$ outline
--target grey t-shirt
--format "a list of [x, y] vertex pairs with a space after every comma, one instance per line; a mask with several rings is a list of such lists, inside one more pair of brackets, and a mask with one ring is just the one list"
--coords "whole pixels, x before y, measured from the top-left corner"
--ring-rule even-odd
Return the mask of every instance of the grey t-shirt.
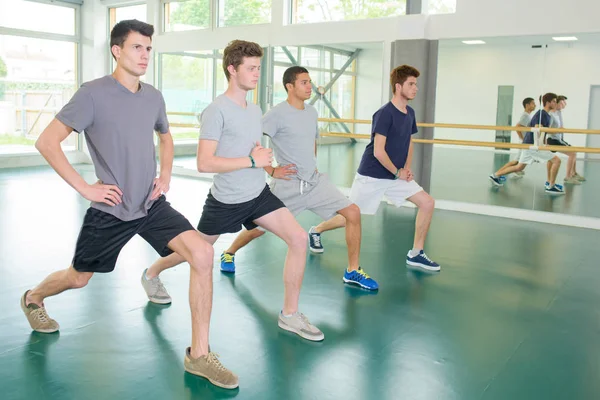
[[[562, 115], [561, 111], [555, 111], [548, 113], [552, 116], [551, 128], [561, 128], [563, 127], [562, 120]], [[546, 137], [552, 138], [556, 140], [562, 140], [564, 134], [560, 133], [549, 133]]]
[[[526, 127], [528, 127], [530, 122], [531, 118], [530, 114], [526, 112], [523, 112], [518, 122], [519, 125]], [[520, 132], [524, 135], [525, 135], [525, 132]]]
[[315, 141], [319, 136], [318, 125], [318, 113], [312, 105], [306, 104], [304, 109], [300, 110], [292, 106], [285, 100], [274, 107], [264, 115], [262, 120], [263, 132], [271, 138], [275, 157], [279, 165], [295, 164], [297, 169], [296, 178], [311, 183], [316, 182], [318, 177], [316, 172]]
[[86, 140], [98, 179], [104, 183], [118, 186], [123, 193], [122, 203], [116, 206], [92, 202], [91, 207], [113, 215], [121, 220], [128, 221], [146, 216], [153, 202], [149, 200], [157, 170], [154, 142], [154, 132], [167, 133], [169, 128], [164, 100], [162, 94], [150, 85], [140, 82], [140, 89], [135, 93], [131, 92], [110, 75], [85, 83], [80, 88], [56, 116], [58, 120], [80, 133], [84, 131]]
[[[255, 146], [256, 142], [260, 142], [262, 137], [261, 122], [262, 111], [258, 106], [252, 103], [248, 103], [245, 109], [224, 95], [220, 95], [202, 112], [201, 117], [200, 140], [214, 140], [218, 142], [215, 155], [219, 157], [230, 158], [248, 157]], [[245, 202], [258, 197], [266, 185], [265, 174], [263, 168], [247, 168], [215, 175], [211, 189], [211, 193], [215, 199], [222, 203], [233, 204]]]

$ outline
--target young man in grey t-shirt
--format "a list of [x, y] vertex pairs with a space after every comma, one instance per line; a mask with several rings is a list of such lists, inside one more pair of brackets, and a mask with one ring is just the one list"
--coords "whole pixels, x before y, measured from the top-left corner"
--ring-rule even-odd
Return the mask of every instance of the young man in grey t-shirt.
[[[361, 217], [359, 208], [338, 190], [326, 174], [317, 171], [316, 158], [316, 141], [319, 136], [317, 111], [313, 106], [305, 103], [312, 95], [312, 84], [308, 71], [301, 66], [293, 66], [284, 71], [283, 84], [287, 94], [287, 100], [274, 107], [263, 116], [262, 125], [264, 134], [269, 136], [278, 162], [284, 166], [276, 168], [268, 165], [265, 169], [274, 179], [271, 183], [271, 190], [295, 216], [306, 210], [310, 210], [327, 221], [309, 230], [310, 250], [316, 253], [323, 253], [320, 233], [345, 226], [348, 251], [348, 265], [343, 276], [343, 282], [354, 284], [370, 290], [378, 290], [378, 283], [362, 270], [359, 265], [359, 259], [361, 235]], [[235, 272], [235, 252], [265, 232], [259, 228], [241, 232], [221, 257], [221, 270], [225, 272]]]
[[[515, 126], [520, 128], [523, 127], [529, 127], [531, 119], [531, 113], [535, 110], [536, 106], [535, 99], [528, 97], [523, 100], [522, 104], [524, 108], [524, 110], [518, 122]], [[519, 150], [518, 154], [516, 159], [508, 162], [502, 168], [515, 166], [517, 165], [522, 154], [522, 150]], [[515, 177], [522, 178], [525, 174], [524, 170], [514, 172]], [[523, 131], [518, 130], [516, 132], [520, 139], [521, 143], [523, 142], [524, 135]], [[504, 175], [501, 180], [503, 182], [507, 179]]]
[[[192, 344], [187, 349], [184, 363], [187, 371], [206, 378], [216, 385], [227, 388], [238, 387], [238, 377], [222, 366], [215, 354], [210, 352], [208, 342], [212, 295], [212, 248], [182, 215], [170, 207], [163, 194], [169, 190], [173, 158], [173, 142], [169, 129], [164, 101], [161, 93], [150, 85], [140, 82], [139, 77], [145, 74], [149, 59], [154, 28], [150, 25], [136, 20], [128, 20], [117, 23], [111, 32], [111, 51], [117, 65], [113, 74], [85, 83], [42, 133], [36, 143], [36, 147], [58, 174], [84, 197], [92, 202], [84, 218], [71, 266], [67, 269], [52, 273], [39, 286], [25, 292], [21, 299], [21, 306], [33, 330], [45, 333], [56, 332], [59, 328], [58, 323], [49, 317], [44, 306], [44, 299], [67, 290], [84, 287], [95, 273], [112, 272], [120, 251], [133, 236], [139, 233], [162, 257], [177, 252], [188, 261], [191, 267], [190, 290], [190, 303], [192, 322]], [[89, 185], [68, 162], [60, 144], [73, 130], [80, 133], [85, 130], [86, 140], [99, 182]], [[159, 280], [141, 277], [149, 296], [155, 296], [162, 285]], [[153, 131], [159, 132], [160, 154], [160, 176], [156, 178], [156, 163]], [[192, 365], [187, 361], [191, 354], [199, 361]]]
[[[272, 151], [259, 145], [262, 136], [261, 121], [261, 111], [259, 107], [246, 101], [248, 91], [255, 90], [260, 74], [262, 49], [258, 44], [236, 39], [226, 47], [223, 54], [223, 67], [228, 83], [228, 89], [205, 109], [201, 116], [201, 129], [197, 155], [198, 171], [216, 173], [211, 189], [206, 200], [198, 227], [205, 240], [213, 244], [221, 234], [238, 232], [244, 225], [248, 230], [260, 226], [274, 233], [287, 243], [288, 249], [284, 270], [284, 304], [278, 318], [278, 327], [295, 333], [308, 340], [319, 341], [324, 339], [324, 334], [297, 310], [306, 261], [306, 248], [307, 234], [280, 200], [271, 192], [266, 184], [263, 168], [272, 163]], [[174, 254], [159, 260], [148, 269], [151, 274], [157, 275], [162, 271], [185, 261], [181, 256]]]

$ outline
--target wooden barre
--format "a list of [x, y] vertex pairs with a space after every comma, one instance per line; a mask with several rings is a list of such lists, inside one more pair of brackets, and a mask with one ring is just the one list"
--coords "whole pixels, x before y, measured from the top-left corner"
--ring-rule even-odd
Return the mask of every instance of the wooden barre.
[[[469, 141], [442, 139], [412, 139], [413, 143], [430, 144], [439, 144], [458, 145], [476, 147], [487, 147], [513, 149], [521, 149], [528, 150], [531, 145], [527, 144], [519, 144], [495, 142]], [[600, 153], [600, 148], [594, 148], [566, 146], [540, 146], [538, 150], [565, 152], [598, 153]], [[332, 133], [323, 132], [320, 136], [325, 137], [337, 137], [357, 139], [370, 139], [370, 135], [360, 134]]]
[[[482, 125], [460, 124], [438, 123], [417, 123], [417, 126], [423, 128], [438, 128], [461, 129], [473, 130], [514, 131], [528, 132], [532, 129], [528, 127], [504, 126]], [[600, 134], [600, 130], [577, 129], [571, 128], [551, 128], [539, 127], [540, 132], [551, 133], [593, 134]], [[371, 120], [349, 119], [318, 118], [319, 122], [342, 123], [371, 124]], [[187, 112], [168, 112], [167, 115], [190, 116], [195, 116], [198, 114]], [[172, 123], [171, 126], [184, 127], [191, 127], [198, 128], [199, 124], [180, 124]]]

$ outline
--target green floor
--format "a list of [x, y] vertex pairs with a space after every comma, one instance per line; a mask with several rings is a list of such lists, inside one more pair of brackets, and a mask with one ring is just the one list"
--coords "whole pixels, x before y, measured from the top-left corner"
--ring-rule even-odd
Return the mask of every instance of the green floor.
[[[587, 177], [588, 181], [580, 185], [566, 185], [564, 196], [553, 196], [545, 193], [546, 168], [538, 163], [528, 166], [525, 171], [525, 177], [517, 180], [510, 175], [506, 184], [501, 188], [494, 187], [488, 177], [511, 159], [515, 159], [516, 155], [511, 156], [507, 153], [458, 148], [434, 147], [433, 162], [430, 193], [437, 199], [469, 203], [525, 209], [589, 217], [600, 218], [600, 210], [597, 199], [600, 188], [600, 180], [596, 179], [600, 174], [600, 161], [578, 161], [578, 172]], [[361, 141], [355, 144], [339, 144], [318, 146], [318, 169], [328, 173], [339, 187], [350, 188], [367, 142]], [[175, 164], [182, 167], [196, 170], [196, 156], [177, 157]], [[566, 161], [563, 157], [563, 163], [558, 175], [558, 184], [564, 180]]]
[[[380, 284], [380, 293], [372, 294], [341, 284], [346, 252], [342, 230], [324, 235], [325, 254], [308, 257], [300, 307], [327, 335], [323, 343], [310, 343], [278, 329], [276, 319], [282, 300], [282, 267], [285, 254], [283, 242], [268, 234], [237, 254], [238, 273], [230, 278], [214, 270], [214, 303], [210, 343], [225, 365], [240, 375], [240, 388], [230, 392], [183, 372], [183, 353], [191, 338], [187, 300], [188, 270], [183, 264], [162, 277], [175, 302], [169, 307], [149, 305], [139, 282], [141, 271], [156, 258], [151, 248], [137, 237], [123, 251], [115, 273], [94, 277], [86, 288], [46, 299], [48, 311], [61, 325], [60, 334], [32, 334], [19, 306], [19, 297], [49, 273], [68, 264], [87, 203], [47, 168], [0, 171], [0, 304], [0, 399], [204, 399], [237, 397], [243, 399], [600, 399], [600, 299], [598, 265], [600, 232], [443, 211], [436, 212], [428, 241], [427, 252], [444, 267], [441, 273], [432, 275], [406, 269], [403, 257], [412, 243], [414, 211], [383, 205], [376, 216], [364, 218], [361, 264]], [[169, 198], [173, 205], [196, 223], [208, 188], [208, 182], [174, 177]], [[216, 243], [216, 258], [234, 237], [229, 234]], [[299, 217], [306, 229], [319, 218], [307, 212]], [[86, 179], [94, 179], [88, 167], [84, 167]]]

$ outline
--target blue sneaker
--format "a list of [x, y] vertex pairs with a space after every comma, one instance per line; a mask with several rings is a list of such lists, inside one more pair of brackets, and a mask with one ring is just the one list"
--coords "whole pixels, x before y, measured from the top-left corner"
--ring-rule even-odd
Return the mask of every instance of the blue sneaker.
[[324, 249], [321, 242], [321, 234], [319, 233], [314, 232], [315, 226], [311, 227], [308, 233], [309, 237], [309, 246], [310, 250], [314, 253], [323, 253]]
[[440, 271], [440, 265], [433, 261], [429, 259], [422, 249], [416, 256], [412, 257], [410, 255], [410, 251], [408, 252], [406, 261], [408, 265], [413, 266], [419, 267], [431, 271]]
[[546, 193], [555, 194], [563, 194], [565, 193], [562, 187], [558, 187], [560, 186], [556, 184], [554, 186], [550, 187], [546, 187], [545, 191]]
[[504, 181], [502, 181], [499, 177], [495, 177], [493, 174], [489, 176], [489, 179], [492, 181], [493, 185], [497, 186], [499, 187], [504, 185]]
[[505, 183], [507, 180], [506, 176], [501, 176], [497, 178], [501, 181], [499, 182]]
[[[557, 184], [555, 182], [555, 186], [560, 190], [564, 190], [564, 189], [563, 185]], [[550, 185], [548, 181], [546, 181], [545, 184], [545, 189], [550, 189]]]
[[367, 274], [359, 267], [358, 269], [350, 272], [346, 269], [344, 273], [343, 280], [346, 283], [359, 285], [361, 287], [365, 289], [372, 290], [378, 290], [378, 283]]
[[222, 272], [231, 273], [235, 273], [235, 256], [236, 255], [223, 252], [221, 256], [221, 264], [220, 269]]

